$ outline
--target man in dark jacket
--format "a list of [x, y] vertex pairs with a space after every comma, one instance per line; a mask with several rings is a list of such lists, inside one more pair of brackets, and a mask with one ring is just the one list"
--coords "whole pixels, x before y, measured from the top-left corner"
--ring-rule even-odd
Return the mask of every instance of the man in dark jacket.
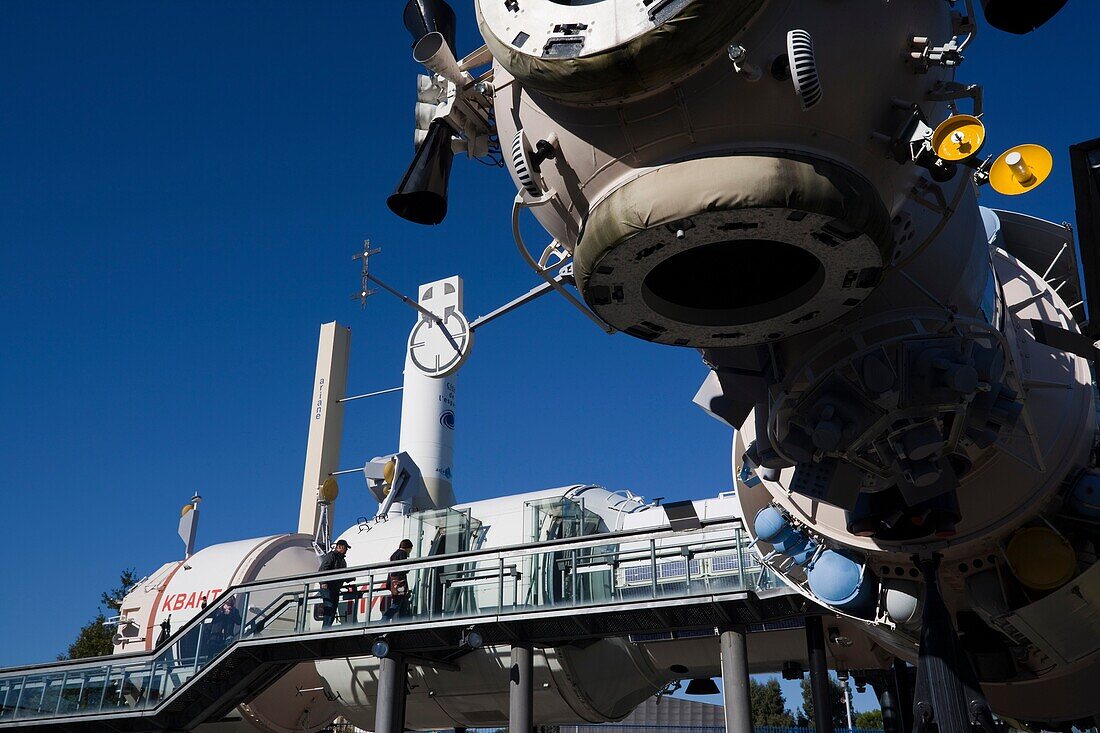
[[[405, 616], [409, 614], [408, 601], [410, 592], [407, 581], [407, 571], [396, 571], [388, 574], [388, 584], [391, 595], [390, 605], [383, 614], [383, 620], [390, 621], [398, 614]], [[407, 560], [414, 544], [408, 539], [404, 539], [400, 543], [398, 549], [390, 556], [390, 560], [395, 562]]]
[[210, 625], [211, 654], [215, 654], [227, 646], [234, 638], [241, 623], [241, 616], [236, 606], [236, 599], [233, 595], [225, 599], [220, 607], [218, 607], [212, 615]]
[[[321, 593], [323, 605], [323, 628], [330, 627], [334, 622], [340, 597], [340, 589], [344, 582], [344, 579], [334, 579], [321, 582]], [[333, 549], [323, 556], [318, 572], [325, 572], [348, 567], [345, 556], [350, 546], [344, 539], [337, 541]]]

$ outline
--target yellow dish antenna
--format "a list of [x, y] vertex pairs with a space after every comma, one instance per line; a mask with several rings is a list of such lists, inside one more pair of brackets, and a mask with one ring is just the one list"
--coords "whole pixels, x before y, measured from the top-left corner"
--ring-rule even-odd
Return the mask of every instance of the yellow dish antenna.
[[326, 502], [332, 502], [337, 499], [339, 492], [338, 484], [334, 477], [328, 477], [321, 485], [318, 490], [318, 494], [321, 501]]
[[1053, 169], [1053, 158], [1050, 152], [1041, 146], [1033, 144], [1025, 144], [1011, 148], [1004, 153], [992, 164], [989, 174], [989, 183], [995, 191], [1004, 195], [1017, 195], [1029, 192], [1045, 181], [1050, 175]]
[[933, 133], [932, 146], [935, 153], [941, 159], [952, 162], [962, 161], [978, 153], [985, 143], [986, 135], [983, 123], [974, 115], [958, 114], [950, 117], [938, 125]]
[[184, 516], [194, 509], [194, 505], [190, 503], [183, 506], [180, 513], [182, 518]]
[[1016, 577], [1027, 587], [1036, 590], [1052, 590], [1060, 587], [1072, 579], [1076, 570], [1076, 555], [1074, 549], [1057, 533], [1046, 527], [1032, 527], [1018, 530], [1010, 540], [1006, 549], [1006, 556]]
[[391, 458], [383, 467], [383, 476], [384, 480], [387, 485], [392, 485], [396, 469], [396, 459]]

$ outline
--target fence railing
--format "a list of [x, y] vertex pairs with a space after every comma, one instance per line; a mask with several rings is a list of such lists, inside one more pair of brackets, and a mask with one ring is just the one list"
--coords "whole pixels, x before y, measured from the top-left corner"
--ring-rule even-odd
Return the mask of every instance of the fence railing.
[[[535, 733], [726, 733], [725, 725], [659, 725], [608, 723], [602, 724], [536, 726]], [[812, 727], [754, 726], [753, 733], [816, 733], [816, 729]], [[834, 733], [883, 733], [883, 729], [846, 728], [835, 728]], [[361, 730], [348, 723], [342, 723], [333, 725], [333, 733], [357, 733]], [[507, 728], [495, 727], [465, 729], [467, 733], [507, 733]], [[453, 729], [431, 731], [431, 733], [453, 733]]]
[[[212, 668], [234, 643], [259, 643], [309, 634], [329, 634], [377, 627], [528, 614], [549, 611], [689, 598], [776, 587], [777, 582], [749, 549], [749, 539], [738, 521], [730, 521], [687, 532], [664, 530], [612, 534], [382, 565], [254, 583], [229, 589], [160, 648], [146, 655], [64, 662], [0, 671], [0, 727], [7, 721], [128, 713], [156, 709], [187, 683]], [[396, 599], [389, 590], [402, 577], [410, 592]]]
[[[627, 724], [608, 723], [604, 724], [566, 725], [557, 726], [557, 733], [726, 733], [725, 725], [703, 726], [694, 726]], [[816, 729], [812, 727], [754, 726], [753, 733], [816, 733]], [[835, 728], [834, 733], [883, 733], [882, 729], [844, 728]]]

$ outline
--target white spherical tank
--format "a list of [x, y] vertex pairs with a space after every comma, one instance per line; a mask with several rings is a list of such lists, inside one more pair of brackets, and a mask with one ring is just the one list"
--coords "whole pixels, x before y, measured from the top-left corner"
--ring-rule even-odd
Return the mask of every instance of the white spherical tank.
[[[115, 647], [116, 653], [150, 650], [156, 646], [163, 624], [167, 624], [173, 632], [179, 630], [230, 587], [255, 581], [303, 574], [317, 570], [319, 561], [312, 547], [312, 539], [306, 535], [288, 534], [224, 543], [204, 548], [185, 560], [165, 564], [157, 572], [138, 582], [124, 600], [120, 612], [122, 617]], [[298, 696], [297, 689], [319, 688], [320, 684], [312, 664], [298, 665], [249, 703], [240, 705], [229, 719], [217, 727], [223, 731], [236, 720], [237, 729], [250, 733], [257, 730], [273, 733], [295, 733], [305, 730], [316, 730], [335, 716], [335, 709], [319, 690]]]

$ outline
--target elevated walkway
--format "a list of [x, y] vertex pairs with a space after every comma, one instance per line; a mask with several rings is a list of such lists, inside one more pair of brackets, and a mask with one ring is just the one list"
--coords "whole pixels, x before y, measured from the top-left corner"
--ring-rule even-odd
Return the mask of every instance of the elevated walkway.
[[[45, 731], [182, 731], [221, 718], [236, 705], [253, 698], [294, 665], [309, 660], [368, 655], [379, 639], [414, 663], [453, 665], [470, 650], [472, 626], [486, 645], [522, 643], [548, 647], [589, 639], [754, 624], [802, 613], [801, 598], [775, 580], [750, 551], [748, 537], [738, 521], [721, 521], [689, 531], [655, 530], [597, 535], [259, 582], [233, 587], [153, 652], [68, 661], [0, 670], [0, 730]], [[412, 594], [402, 613], [388, 623], [381, 615], [389, 595], [384, 583], [391, 572], [407, 572]], [[345, 581], [337, 622], [326, 629], [322, 624], [319, 582], [337, 579]], [[218, 608], [231, 596], [241, 619], [221, 634]]]

